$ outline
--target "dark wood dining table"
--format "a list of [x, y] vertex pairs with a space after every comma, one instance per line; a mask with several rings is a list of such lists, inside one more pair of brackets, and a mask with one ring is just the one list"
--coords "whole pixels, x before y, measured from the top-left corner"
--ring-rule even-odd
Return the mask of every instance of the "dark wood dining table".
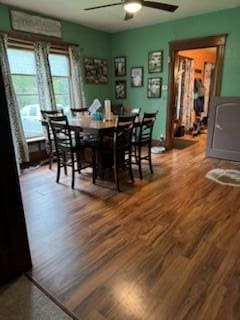
[[71, 130], [76, 131], [80, 131], [95, 135], [99, 140], [105, 135], [107, 135], [112, 132], [113, 133], [115, 126], [115, 122], [116, 118], [114, 118], [110, 121], [102, 120], [95, 120], [90, 117], [90, 116], [83, 116], [79, 117], [68, 117], [69, 127], [70, 125]]
[[[108, 137], [113, 136], [116, 120], [116, 115], [112, 120], [108, 121], [104, 120], [96, 120], [92, 119], [89, 115], [82, 115], [78, 117], [73, 117], [69, 116], [68, 119], [69, 126], [72, 131], [75, 132], [75, 139], [77, 144], [80, 137], [79, 133], [81, 132], [89, 134], [95, 136], [98, 141], [98, 146], [99, 144], [97, 159], [100, 172], [103, 172], [103, 168], [106, 166], [109, 167], [112, 160], [113, 154], [109, 154], [108, 156], [104, 156], [104, 151], [106, 151], [106, 145], [108, 144], [103, 143], [104, 137]], [[140, 118], [136, 118], [136, 126], [140, 124], [141, 120]], [[42, 120], [42, 124], [45, 125], [47, 124], [47, 120]]]

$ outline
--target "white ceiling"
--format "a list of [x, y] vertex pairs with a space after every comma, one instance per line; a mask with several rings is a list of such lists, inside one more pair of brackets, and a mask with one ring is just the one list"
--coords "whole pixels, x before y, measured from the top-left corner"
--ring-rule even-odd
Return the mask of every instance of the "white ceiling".
[[89, 7], [120, 2], [120, 0], [38, 0], [0, 0], [0, 2], [24, 9], [33, 11], [58, 18], [78, 23], [90, 27], [108, 32], [116, 32], [135, 28], [159, 23], [191, 16], [240, 6], [240, 0], [159, 0], [154, 0], [157, 2], [163, 2], [171, 4], [179, 5], [179, 9], [174, 13], [166, 13], [156, 9], [144, 8], [140, 11], [134, 19], [127, 21], [123, 21], [124, 14], [123, 5], [91, 11], [85, 11], [82, 9]]

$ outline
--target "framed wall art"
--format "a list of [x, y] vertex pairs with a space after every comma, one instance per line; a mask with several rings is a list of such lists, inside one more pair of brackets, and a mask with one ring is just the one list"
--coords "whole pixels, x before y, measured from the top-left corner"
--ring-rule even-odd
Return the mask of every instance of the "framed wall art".
[[115, 76], [118, 77], [126, 76], [127, 74], [127, 66], [126, 57], [124, 56], [120, 57], [116, 57], [114, 60], [115, 70]]
[[85, 57], [84, 60], [84, 65], [85, 79], [86, 83], [91, 84], [106, 84], [108, 81], [108, 67], [107, 60], [105, 59], [97, 58]]
[[30, 13], [22, 11], [15, 10], [11, 10], [10, 13], [12, 29], [18, 31], [26, 32], [36, 34], [58, 38], [62, 38], [61, 23], [61, 22], [55, 19], [49, 18], [35, 14]]
[[116, 99], [126, 99], [127, 95], [127, 84], [126, 80], [117, 80], [115, 83], [115, 95]]
[[148, 98], [161, 98], [162, 80], [162, 78], [158, 77], [154, 78], [148, 78]]
[[155, 51], [149, 52], [148, 57], [148, 69], [149, 73], [157, 73], [162, 72], [163, 68], [163, 51], [161, 50], [157, 51]]
[[131, 87], [137, 88], [138, 87], [143, 87], [144, 77], [144, 68], [142, 67], [132, 67], [131, 70]]

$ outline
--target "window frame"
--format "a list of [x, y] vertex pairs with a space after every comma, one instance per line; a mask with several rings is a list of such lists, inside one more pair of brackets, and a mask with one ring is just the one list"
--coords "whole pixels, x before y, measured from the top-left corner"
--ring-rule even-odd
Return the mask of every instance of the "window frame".
[[[71, 109], [73, 105], [73, 94], [72, 87], [71, 72], [70, 59], [68, 51], [63, 51], [55, 50], [50, 48], [50, 50], [49, 55], [54, 54], [54, 55], [58, 55], [67, 57], [68, 63], [69, 76], [59, 76], [51, 75], [52, 81], [53, 83], [54, 78], [61, 79], [66, 79], [68, 80], [69, 96], [69, 100], [70, 104], [69, 108]], [[54, 91], [55, 99], [56, 101], [56, 96], [66, 96], [66, 94], [55, 93]]]
[[[38, 101], [38, 104], [40, 104], [40, 95], [38, 85], [37, 86], [37, 92], [35, 93], [25, 93], [21, 94], [17, 93], [17, 89], [16, 91], [14, 86], [15, 94], [19, 105], [19, 98], [19, 97], [36, 96]], [[14, 45], [10, 43], [8, 46], [8, 49], [13, 49], [18, 50], [29, 51], [33, 53], [34, 54], [34, 48], [33, 46], [26, 46], [26, 47], [22, 45]], [[35, 77], [36, 81], [37, 79], [37, 71], [36, 69], [36, 74], [32, 74], [16, 73], [11, 73], [12, 81], [14, 76], [31, 77]], [[40, 140], [44, 139], [44, 136], [42, 132], [42, 135], [41, 135], [30, 137], [25, 136], [26, 141], [27, 143], [32, 140]], [[20, 117], [23, 125], [23, 122], [20, 113]], [[20, 105], [19, 107], [19, 111], [21, 110]], [[35, 59], [35, 55], [34, 55], [34, 59]]]
[[[49, 55], [53, 54], [55, 55], [59, 55], [67, 57], [69, 69], [69, 76], [54, 76], [51, 74], [52, 83], [54, 79], [55, 78], [61, 78], [66, 79], [68, 80], [69, 96], [69, 100], [70, 104], [69, 108], [71, 108], [73, 105], [72, 87], [71, 72], [70, 60], [69, 56], [68, 47], [68, 46], [72, 44], [57, 47], [52, 46], [50, 46], [49, 53]], [[27, 44], [23, 44], [24, 40], [19, 42], [16, 40], [12, 40], [10, 37], [10, 41], [8, 45], [8, 49], [26, 50], [30, 51], [34, 53], [34, 48], [33, 41], [27, 41], [26, 39]], [[38, 84], [37, 86], [37, 93], [31, 94], [32, 93], [26, 94], [18, 94], [15, 89], [15, 92], [17, 100], [19, 96], [34, 96], [38, 97], [39, 105], [40, 103], [40, 94]], [[30, 137], [26, 137], [26, 139], [27, 143], [31, 143], [31, 141], [40, 141], [44, 139], [44, 135], [40, 135], [42, 136]], [[36, 70], [36, 74], [27, 74], [15, 73], [11, 73], [11, 76], [24, 76], [37, 77], [37, 72]], [[62, 96], [60, 95], [66, 96], [66, 94], [61, 94], [53, 92], [56, 100], [56, 96]]]

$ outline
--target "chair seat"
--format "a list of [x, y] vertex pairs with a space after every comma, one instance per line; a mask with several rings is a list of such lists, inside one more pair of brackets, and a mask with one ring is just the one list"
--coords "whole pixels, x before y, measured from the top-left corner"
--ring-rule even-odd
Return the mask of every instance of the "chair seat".
[[91, 139], [83, 140], [85, 139], [79, 141], [81, 142], [76, 143], [76, 140], [72, 141], [72, 146], [68, 143], [65, 142], [59, 143], [59, 149], [67, 151], [71, 151], [75, 152], [79, 150], [82, 150], [89, 147], [90, 148], [96, 147], [98, 146], [98, 142], [95, 140], [89, 140]]
[[151, 140], [152, 139], [146, 138], [147, 139], [142, 138], [140, 141], [139, 137], [133, 137], [132, 142], [133, 145], [139, 145], [143, 146], [149, 144], [149, 143]]

